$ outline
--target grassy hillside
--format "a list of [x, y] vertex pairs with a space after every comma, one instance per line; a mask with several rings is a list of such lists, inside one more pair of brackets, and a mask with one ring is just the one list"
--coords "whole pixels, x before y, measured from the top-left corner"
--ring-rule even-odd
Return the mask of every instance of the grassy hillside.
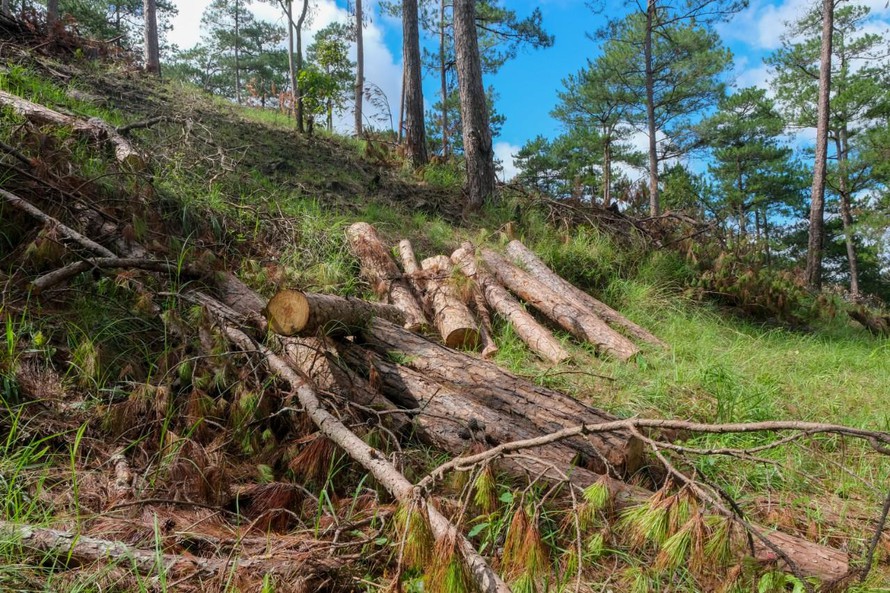
[[[890, 431], [890, 341], [876, 339], [842, 315], [814, 320], [803, 330], [753, 323], [735, 312], [689, 299], [684, 289], [695, 272], [680, 253], [648, 247], [594, 227], [555, 225], [548, 209], [511, 190], [477, 217], [462, 220], [459, 169], [439, 164], [414, 175], [383, 142], [296, 134], [285, 117], [212, 99], [191, 89], [85, 61], [66, 63], [3, 46], [0, 89], [62, 111], [122, 126], [161, 116], [165, 120], [129, 133], [133, 142], [151, 156], [151, 171], [122, 171], [109, 153], [63, 129], [33, 126], [9, 111], [0, 112], [0, 139], [32, 161], [30, 169], [8, 154], [0, 156], [0, 185], [74, 225], [84, 203], [96, 207], [157, 256], [233, 272], [265, 296], [281, 287], [371, 297], [345, 242], [344, 227], [357, 220], [372, 223], [390, 243], [409, 237], [420, 257], [450, 252], [465, 239], [499, 248], [510, 234], [520, 237], [560, 274], [591, 292], [669, 343], [667, 351], [647, 347], [632, 365], [601, 359], [559, 334], [581, 363], [551, 369], [537, 360], [505, 324], [496, 320], [499, 365], [618, 414], [726, 423], [791, 418]], [[242, 521], [257, 519], [247, 511], [230, 525], [219, 517], [242, 512], [231, 501], [229, 487], [291, 482], [315, 486], [320, 494], [303, 506], [299, 533], [323, 534], [331, 515], [373, 490], [343, 458], [328, 452], [320, 475], [308, 475], [285, 459], [305, 450], [265, 415], [275, 387], [230, 353], [199, 309], [176, 296], [188, 280], [127, 271], [86, 274], [39, 297], [28, 293], [28, 281], [72, 259], [53, 232], [5, 206], [0, 206], [0, 321], [3, 332], [0, 367], [0, 520], [74, 528], [153, 546], [207, 521], [220, 539]], [[890, 480], [890, 465], [858, 444], [824, 436], [764, 453], [761, 460], [700, 456], [698, 470], [732, 494], [758, 520], [845, 549], [860, 559]], [[178, 590], [173, 583], [135, 577], [124, 565], [108, 570], [56, 566], [22, 554], [16, 542], [0, 539], [0, 588], [20, 590]], [[605, 527], [603, 549], [590, 554], [589, 589], [685, 591], [714, 590], [719, 584], [684, 569], [654, 570], [652, 549], [634, 549]], [[371, 591], [389, 583], [393, 548], [384, 526], [356, 548], [354, 588]], [[147, 498], [198, 501], [207, 509], [150, 504], [116, 507], [113, 499], [114, 455], [125, 454]], [[860, 590], [888, 591], [890, 539], [878, 548], [878, 566]], [[763, 442], [764, 436], [715, 436], [690, 441], [697, 446], [746, 446]], [[407, 452], [409, 474], [422, 475], [439, 454], [420, 447]], [[247, 585], [221, 580], [218, 590], [290, 590], [275, 578]], [[771, 586], [740, 567], [739, 590]], [[485, 525], [505, 527], [506, 508]], [[501, 501], [513, 500], [506, 482], [497, 486]], [[560, 558], [555, 525], [550, 525], [554, 556]]]

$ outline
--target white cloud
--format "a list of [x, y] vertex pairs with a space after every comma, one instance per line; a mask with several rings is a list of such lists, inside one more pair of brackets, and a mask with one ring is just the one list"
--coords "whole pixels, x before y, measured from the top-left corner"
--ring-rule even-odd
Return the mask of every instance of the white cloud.
[[494, 144], [493, 147], [496, 159], [502, 162], [504, 181], [509, 181], [513, 179], [519, 171], [514, 162], [513, 155], [519, 152], [521, 147], [502, 141]]
[[[386, 97], [394, 124], [397, 125], [398, 113], [401, 90], [401, 65], [385, 43], [384, 36], [385, 32], [381, 25], [387, 21], [377, 17], [372, 5], [370, 23], [364, 28], [364, 73], [366, 81], [379, 87]], [[182, 48], [192, 47], [200, 41], [201, 33], [200, 26], [201, 16], [212, 0], [175, 0], [179, 13], [173, 21], [173, 28], [168, 35], [168, 40]], [[304, 48], [309, 46], [319, 30], [334, 22], [348, 22], [350, 17], [345, 9], [340, 7], [332, 0], [321, 0], [313, 3], [310, 21], [303, 38]], [[249, 8], [260, 19], [284, 26], [284, 17], [277, 5], [257, 3]], [[350, 112], [339, 118], [335, 123], [339, 129], [346, 131], [352, 128], [353, 117]], [[372, 121], [374, 127], [389, 127], [390, 115], [385, 109], [379, 112], [386, 122]], [[365, 102], [364, 110], [366, 119], [379, 113]], [[351, 50], [351, 59], [355, 60], [356, 53], [354, 46]]]

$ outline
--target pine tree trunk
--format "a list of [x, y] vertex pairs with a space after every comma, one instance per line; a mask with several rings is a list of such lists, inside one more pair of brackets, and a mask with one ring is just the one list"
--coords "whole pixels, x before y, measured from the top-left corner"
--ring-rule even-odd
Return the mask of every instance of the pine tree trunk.
[[853, 219], [851, 209], [851, 199], [848, 181], [848, 140], [846, 126], [843, 126], [835, 138], [838, 158], [840, 206], [850, 275], [850, 294], [853, 300], [857, 300], [860, 296], [859, 283], [858, 259], [853, 238]]
[[295, 57], [296, 63], [297, 80], [295, 102], [297, 124], [297, 128], [300, 133], [304, 133], [306, 129], [304, 121], [304, 105], [302, 91], [299, 80], [299, 75], [302, 71], [303, 67], [302, 42], [302, 29], [308, 12], [309, 0], [303, 0], [303, 5], [300, 16], [296, 24], [296, 53]]
[[823, 0], [822, 5], [823, 16], [821, 46], [819, 91], [814, 171], [812, 188], [806, 273], [806, 279], [809, 287], [817, 290], [821, 288], [822, 276], [822, 256], [824, 240], [824, 196], [826, 180], [827, 158], [827, 150], [831, 80], [832, 40], [834, 9], [834, 0]]
[[236, 102], [240, 105], [242, 102], [241, 91], [240, 68], [240, 4], [239, 0], [236, 0], [235, 5], [234, 51], [235, 65], [235, 86]]
[[466, 211], [471, 212], [478, 211], [486, 201], [493, 197], [495, 190], [495, 174], [491, 131], [489, 123], [488, 106], [482, 79], [481, 64], [477, 38], [474, 0], [455, 0], [453, 4], [453, 25], [462, 120], [463, 136], [468, 189]]
[[440, 76], [442, 108], [441, 116], [442, 138], [442, 157], [447, 159], [449, 150], [449, 138], [448, 125], [447, 102], [448, 93], [447, 88], [446, 53], [446, 30], [445, 18], [446, 0], [440, 0], [439, 44]]
[[660, 211], [658, 180], [658, 164], [654, 96], [654, 82], [653, 59], [652, 54], [654, 21], [656, 17], [656, 0], [648, 0], [647, 4], [645, 37], [644, 44], [647, 126], [649, 138], [649, 188], [650, 216], [658, 216]]
[[47, 0], [47, 24], [51, 27], [58, 21], [59, 17], [59, 0]]
[[404, 85], [403, 89], [405, 108], [406, 139], [408, 154], [414, 167], [418, 168], [426, 164], [428, 160], [424, 122], [424, 104], [423, 100], [421, 59], [419, 43], [418, 8], [418, 0], [402, 0], [403, 24]]
[[293, 5], [293, 0], [288, 0], [286, 6], [287, 16], [288, 44], [288, 73], [292, 96], [292, 102], [290, 111], [292, 116], [296, 119], [296, 107], [297, 85], [295, 56], [294, 45], [295, 41], [294, 36]]
[[356, 136], [361, 136], [363, 131], [363, 118], [362, 107], [364, 84], [364, 60], [362, 0], [355, 0], [356, 40], [356, 49], [357, 53], [356, 66], [355, 97], [355, 132]]
[[144, 0], [144, 46], [145, 56], [144, 58], [146, 71], [159, 76], [160, 74], [160, 63], [157, 20], [157, 11], [156, 0]]
[[[611, 204], [611, 171], [612, 149], [610, 136], [607, 136], [605, 141], [604, 148], [603, 179], [603, 207], [608, 208]], [[611, 135], [611, 130], [607, 130], [607, 134]]]

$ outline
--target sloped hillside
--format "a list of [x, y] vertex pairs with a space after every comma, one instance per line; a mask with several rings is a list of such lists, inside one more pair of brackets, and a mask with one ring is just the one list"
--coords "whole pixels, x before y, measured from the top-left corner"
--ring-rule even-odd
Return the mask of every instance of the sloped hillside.
[[[154, 591], [475, 590], [563, 590], [778, 591], [811, 588], [843, 562], [840, 586], [882, 591], [890, 575], [890, 540], [879, 519], [890, 477], [887, 393], [890, 375], [889, 345], [840, 316], [815, 322], [804, 331], [757, 325], [683, 296], [694, 272], [681, 253], [653, 247], [643, 234], [596, 222], [604, 213], [567, 216], [560, 204], [540, 203], [511, 188], [473, 220], [462, 219], [459, 168], [445, 163], [412, 174], [383, 139], [308, 138], [295, 133], [284, 115], [230, 105], [119, 66], [5, 44], [0, 49], [0, 91], [70, 118], [74, 125], [42, 122], [7, 106], [0, 113], [0, 275], [4, 342], [0, 358], [0, 543], [0, 588], [13, 590]], [[539, 315], [571, 357], [557, 366], [542, 361], [495, 315], [490, 332], [499, 349], [490, 363], [397, 328], [386, 335], [418, 347], [394, 347], [367, 329], [292, 343], [267, 333], [258, 310], [226, 296], [225, 285], [260, 303], [283, 289], [377, 300], [345, 233], [355, 222], [372, 223], [388, 247], [409, 238], [420, 258], [451, 253], [465, 241], [501, 252], [509, 239], [520, 238], [561, 276], [599, 298], [663, 340], [667, 348], [645, 343], [629, 362], [605, 356]], [[471, 379], [484, 371], [499, 399], [528, 393], [529, 411], [483, 423], [474, 415], [451, 433], [440, 428], [455, 420], [418, 407], [413, 385], [433, 385], [427, 407], [450, 397], [457, 411], [493, 409]], [[542, 436], [571, 428], [594, 413], [618, 425], [600, 441], [589, 428], [535, 448], [486, 458], [496, 435]], [[37, 278], [106, 252], [136, 263], [92, 264], [66, 279], [35, 290]], [[640, 463], [621, 467], [598, 443], [639, 445]], [[314, 364], [286, 364], [290, 346], [328, 366], [329, 384]], [[140, 157], [123, 160], [108, 139], [117, 135]], [[421, 346], [455, 365], [422, 364]], [[81, 129], [92, 117], [108, 125], [104, 133]], [[465, 453], [482, 456], [463, 464], [448, 460]], [[635, 419], [669, 419], [661, 428]], [[745, 428], [729, 424], [785, 422]]]

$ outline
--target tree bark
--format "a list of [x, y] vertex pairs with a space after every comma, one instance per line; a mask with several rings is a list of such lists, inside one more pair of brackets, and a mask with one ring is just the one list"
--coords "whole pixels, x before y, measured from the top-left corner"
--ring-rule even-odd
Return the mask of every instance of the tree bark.
[[448, 125], [447, 102], [448, 95], [447, 84], [446, 55], [446, 27], [445, 20], [446, 0], [440, 0], [439, 45], [440, 76], [442, 108], [441, 113], [442, 141], [442, 158], [447, 159], [449, 151], [449, 138]]
[[[254, 558], [204, 558], [191, 555], [161, 554], [156, 549], [142, 550], [119, 541], [113, 541], [55, 529], [16, 524], [0, 520], [0, 536], [22, 547], [39, 553], [40, 557], [51, 556], [65, 563], [92, 565], [96, 563], [106, 563], [123, 567], [132, 567], [137, 573], [145, 575], [158, 575], [163, 573], [169, 579], [213, 579], [222, 574], [241, 569], [261, 573], [291, 573], [297, 571], [309, 580], [320, 582], [327, 580], [342, 567], [342, 562], [328, 553], [324, 546], [307, 546], [294, 554], [272, 554]], [[300, 560], [299, 566], [294, 566], [298, 556]]]
[[658, 178], [658, 163], [654, 95], [653, 42], [653, 30], [655, 25], [656, 11], [656, 0], [647, 0], [646, 23], [644, 47], [647, 122], [649, 159], [649, 190], [650, 216], [654, 217], [659, 215], [660, 209]]
[[286, 9], [288, 37], [288, 73], [292, 96], [293, 101], [291, 107], [291, 114], [296, 120], [297, 116], [296, 111], [297, 81], [294, 45], [295, 40], [294, 35], [293, 6], [293, 0], [287, 0]]
[[234, 48], [235, 70], [235, 86], [236, 102], [240, 105], [242, 101], [241, 93], [240, 64], [240, 0], [235, 0], [234, 23]]
[[116, 160], [122, 165], [137, 170], [143, 169], [146, 165], [146, 161], [143, 155], [138, 151], [110, 125], [98, 118], [92, 118], [85, 120], [58, 112], [4, 91], [0, 90], [0, 105], [5, 105], [32, 122], [41, 125], [52, 125], [72, 128], [74, 132], [87, 137], [92, 140], [108, 144], [113, 148]]
[[518, 240], [512, 240], [507, 247], [507, 254], [538, 280], [556, 292], [569, 296], [609, 324], [624, 331], [630, 336], [639, 340], [661, 347], [667, 347], [665, 343], [650, 332], [631, 321], [620, 313], [576, 287], [552, 271], [537, 255]]
[[160, 76], [161, 72], [160, 63], [159, 45], [157, 21], [157, 11], [156, 0], [144, 0], [143, 4], [144, 14], [144, 57], [146, 72]]
[[356, 136], [361, 136], [363, 131], [363, 120], [362, 107], [364, 84], [364, 60], [362, 0], [355, 0], [356, 44], [357, 57], [356, 62], [355, 101], [355, 132]]
[[[611, 171], [612, 149], [611, 139], [608, 135], [604, 142], [603, 182], [603, 207], [608, 209], [611, 204]], [[606, 132], [611, 135], [611, 130]]]
[[388, 250], [373, 227], [366, 223], [355, 223], [348, 228], [346, 232], [352, 251], [360, 261], [362, 274], [380, 299], [392, 303], [406, 314], [406, 327], [414, 331], [419, 330], [429, 325], [425, 315], [390, 255]]
[[2, 0], [0, 3], [0, 12], [4, 15], [11, 15], [10, 4], [10, 0]]
[[493, 197], [496, 183], [493, 156], [493, 150], [487, 101], [482, 79], [481, 64], [476, 29], [475, 0], [454, 0], [453, 5], [453, 25], [456, 55], [456, 61], [462, 120], [464, 151], [468, 189], [466, 208], [468, 212], [478, 211], [486, 201]]
[[408, 154], [413, 166], [418, 168], [428, 163], [428, 159], [424, 121], [424, 107], [422, 87], [421, 57], [419, 43], [418, 0], [402, 0], [403, 26], [404, 86], [403, 90], [405, 106], [406, 141]]
[[[375, 319], [361, 332], [362, 344], [382, 356], [391, 356], [393, 352], [405, 354], [405, 359], [401, 364], [440, 384], [453, 387], [466, 397], [477, 401], [509, 418], [511, 422], [532, 422], [540, 435], [582, 422], [594, 424], [615, 420], [614, 416], [585, 404], [564, 393], [552, 390], [511, 374], [493, 363], [447, 348], [380, 319]], [[627, 477], [643, 466], [642, 444], [625, 432], [608, 433], [606, 440], [579, 439], [571, 444], [584, 457], [578, 465], [603, 473]]]
[[59, 19], [59, 0], [47, 0], [47, 24], [52, 28]]
[[436, 325], [445, 344], [450, 348], [463, 348], [474, 350], [478, 348], [481, 338], [478, 325], [461, 297], [458, 288], [453, 284], [451, 263], [447, 256], [442, 255], [426, 259], [421, 263], [421, 267], [427, 274], [424, 281], [427, 300]]
[[553, 290], [530, 274], [518, 268], [496, 253], [490, 250], [483, 250], [482, 257], [489, 268], [503, 285], [573, 335], [594, 345], [598, 352], [608, 354], [622, 361], [627, 361], [639, 352], [638, 348], [626, 338], [613, 330], [598, 317], [578, 305], [570, 295]]
[[853, 227], [854, 223], [851, 210], [851, 199], [848, 181], [848, 143], [846, 126], [842, 126], [836, 139], [836, 146], [838, 158], [838, 167], [840, 206], [850, 277], [850, 295], [855, 302], [860, 296], [858, 262], [853, 233]]
[[807, 285], [812, 289], [817, 290], [821, 288], [822, 276], [822, 255], [824, 240], [824, 195], [826, 179], [828, 130], [830, 110], [831, 72], [834, 0], [823, 0], [822, 6], [823, 15], [820, 64], [820, 71], [814, 173], [812, 186], [806, 273]]
[[379, 317], [400, 325], [405, 324], [405, 314], [396, 306], [330, 295], [310, 293], [292, 290], [284, 290], [277, 293], [266, 305], [263, 311], [271, 329], [277, 334], [285, 336], [336, 335], [352, 335], [369, 322], [373, 317]]
[[452, 259], [465, 275], [474, 280], [481, 290], [489, 306], [510, 322], [516, 333], [530, 349], [544, 360], [558, 364], [570, 358], [570, 356], [551, 332], [539, 324], [509, 292], [499, 284], [491, 274], [476, 263], [474, 252], [463, 248], [454, 252]]

